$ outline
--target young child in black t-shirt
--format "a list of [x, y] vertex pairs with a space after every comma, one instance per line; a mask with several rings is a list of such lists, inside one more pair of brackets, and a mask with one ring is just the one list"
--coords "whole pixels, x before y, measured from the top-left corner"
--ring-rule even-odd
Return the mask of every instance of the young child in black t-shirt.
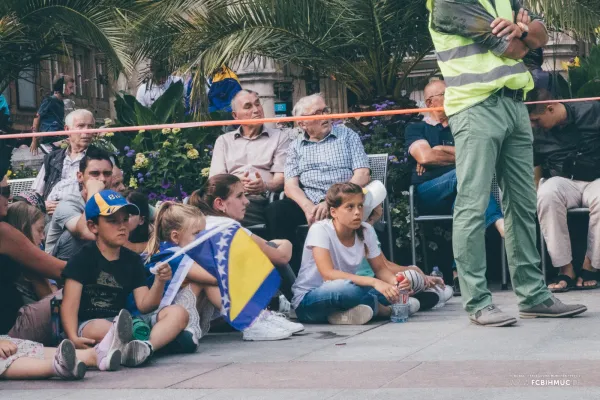
[[166, 282], [171, 279], [172, 273], [168, 264], [160, 264], [152, 288], [146, 287], [146, 274], [141, 258], [135, 253], [123, 247], [129, 236], [128, 223], [130, 213], [136, 215], [140, 212], [135, 205], [129, 203], [118, 192], [103, 190], [92, 197], [86, 205], [85, 211], [88, 229], [96, 235], [96, 241], [86, 245], [69, 260], [63, 272], [65, 283], [61, 314], [62, 323], [65, 334], [78, 348], [83, 349], [94, 346], [97, 357], [97, 365], [100, 370], [118, 370], [121, 364], [132, 368], [143, 363], [157, 350], [172, 341], [187, 325], [189, 317], [184, 307], [174, 305], [163, 308], [157, 315], [157, 322], [153, 327], [149, 341], [132, 340], [132, 317], [125, 309], [127, 298], [132, 292], [137, 308], [143, 313], [149, 313], [158, 308], [162, 298]]

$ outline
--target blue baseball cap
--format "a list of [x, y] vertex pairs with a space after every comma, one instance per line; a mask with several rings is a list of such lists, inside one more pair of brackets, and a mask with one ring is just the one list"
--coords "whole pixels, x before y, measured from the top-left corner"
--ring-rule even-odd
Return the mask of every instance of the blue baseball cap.
[[109, 216], [124, 208], [132, 215], [139, 215], [140, 213], [139, 209], [136, 205], [129, 203], [120, 193], [110, 190], [103, 190], [89, 199], [85, 207], [85, 212], [87, 220], [100, 216]]

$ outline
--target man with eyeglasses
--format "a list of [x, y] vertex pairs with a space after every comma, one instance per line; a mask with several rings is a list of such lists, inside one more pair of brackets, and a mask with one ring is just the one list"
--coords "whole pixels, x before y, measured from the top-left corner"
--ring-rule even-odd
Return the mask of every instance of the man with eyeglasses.
[[[370, 180], [370, 173], [368, 159], [361, 141], [357, 133], [342, 125], [333, 126], [330, 119], [309, 120], [297, 122], [303, 134], [291, 143], [288, 150], [285, 168], [285, 193], [287, 197], [270, 205], [267, 211], [267, 222], [271, 237], [288, 239], [294, 243], [296, 228], [304, 223], [310, 225], [327, 217], [328, 210], [324, 201], [327, 190], [335, 183], [352, 182], [364, 187]], [[293, 110], [293, 116], [329, 115], [331, 111], [320, 93], [300, 98]], [[293, 269], [298, 267], [298, 256], [302, 250], [302, 246], [294, 246]]]
[[[455, 151], [454, 142], [445, 111], [431, 111], [431, 115], [426, 121], [408, 125], [405, 132], [405, 146], [412, 172], [411, 182], [415, 186], [417, 203], [420, 213], [434, 215], [451, 214], [457, 192], [457, 179], [455, 163]], [[427, 85], [424, 90], [426, 106], [430, 108], [443, 107], [445, 95], [446, 85], [443, 80], [434, 80]], [[495, 225], [501, 236], [504, 236], [504, 219], [499, 204], [491, 194], [485, 213], [485, 227]], [[453, 263], [453, 283], [455, 296], [461, 296], [459, 280], [455, 262]]]
[[[221, 174], [232, 174], [237, 176], [242, 180], [249, 203], [242, 224], [246, 226], [265, 224], [265, 210], [268, 204], [269, 192], [282, 192], [284, 183], [284, 170], [286, 155], [290, 140], [290, 136], [282, 130], [271, 128], [259, 123], [251, 125], [242, 125], [237, 129], [219, 136], [215, 143], [211, 163], [209, 176]], [[260, 119], [264, 118], [264, 110], [257, 92], [242, 90], [233, 97], [231, 104], [233, 118], [239, 120]]]
[[459, 274], [463, 304], [471, 322], [477, 325], [496, 327], [514, 325], [517, 319], [501, 311], [493, 302], [492, 295], [487, 286], [484, 230], [485, 226], [484, 214], [488, 203], [493, 177], [496, 173], [503, 194], [503, 209], [506, 214], [505, 243], [512, 284], [518, 300], [521, 318], [570, 317], [588, 310], [584, 305], [566, 305], [552, 295], [546, 286], [539, 267], [540, 259], [536, 244], [536, 196], [533, 178], [533, 137], [526, 106], [522, 104], [535, 82], [522, 59], [530, 50], [542, 47], [548, 42], [548, 33], [542, 19], [522, 8], [522, 0], [427, 0], [426, 5], [430, 12], [429, 29], [436, 52], [437, 61], [447, 85], [444, 104], [456, 146], [456, 169], [458, 185], [453, 217], [453, 251]]
[[81, 160], [77, 177], [80, 187], [80, 193], [70, 195], [60, 202], [52, 218], [46, 237], [46, 244], [45, 249], [47, 253], [66, 261], [87, 241], [95, 240], [95, 236], [87, 227], [87, 220], [85, 216], [85, 204], [94, 194], [111, 187], [113, 178], [113, 163], [108, 153], [102, 150], [93, 147], [89, 149]]

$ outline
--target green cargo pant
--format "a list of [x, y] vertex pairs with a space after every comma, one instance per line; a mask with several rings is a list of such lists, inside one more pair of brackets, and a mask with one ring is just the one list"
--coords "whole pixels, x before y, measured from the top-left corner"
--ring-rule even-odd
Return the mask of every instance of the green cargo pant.
[[552, 296], [545, 284], [539, 267], [540, 259], [536, 244], [536, 197], [533, 174], [533, 136], [526, 106], [509, 98], [492, 95], [488, 99], [449, 118], [449, 122], [455, 141], [458, 192], [454, 208], [453, 227], [453, 250], [458, 272], [464, 308], [470, 315], [492, 303], [492, 294], [487, 288], [484, 213], [489, 201], [492, 180], [495, 172], [502, 192], [502, 205], [505, 218], [505, 243], [511, 279], [521, 310], [535, 306]]

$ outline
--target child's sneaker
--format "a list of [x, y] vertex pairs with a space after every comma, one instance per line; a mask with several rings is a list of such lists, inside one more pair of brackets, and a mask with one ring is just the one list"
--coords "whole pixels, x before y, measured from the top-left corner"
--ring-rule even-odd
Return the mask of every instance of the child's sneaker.
[[293, 322], [288, 320], [284, 314], [267, 311], [262, 311], [267, 314], [266, 318], [274, 325], [284, 330], [290, 331], [293, 334], [299, 333], [305, 330], [305, 328], [302, 324]]
[[115, 319], [109, 331], [103, 339], [95, 348], [97, 355], [97, 365], [99, 370], [106, 371], [115, 371], [120, 369], [122, 353], [126, 346], [131, 340], [133, 335], [132, 328], [132, 318], [130, 314], [127, 310], [121, 310], [119, 314]]
[[409, 316], [410, 316], [416, 313], [420, 308], [420, 301], [415, 298], [411, 297], [410, 296], [408, 300], [409, 310]]
[[152, 346], [150, 342], [147, 341], [133, 340], [126, 344], [122, 352], [120, 363], [127, 367], [136, 367], [146, 362], [152, 355], [154, 351]]
[[243, 340], [250, 341], [272, 341], [285, 339], [290, 337], [293, 334], [288, 330], [284, 330], [276, 325], [269, 319], [269, 315], [263, 310], [250, 327], [246, 328], [243, 332]]
[[80, 380], [85, 376], [87, 368], [85, 364], [76, 358], [76, 350], [74, 345], [70, 340], [65, 339], [58, 346], [55, 353], [52, 366], [56, 376], [66, 380]]
[[369, 322], [373, 317], [373, 310], [369, 306], [365, 305], [359, 305], [345, 311], [336, 312], [332, 314], [328, 317], [328, 322], [333, 325], [363, 325]]

